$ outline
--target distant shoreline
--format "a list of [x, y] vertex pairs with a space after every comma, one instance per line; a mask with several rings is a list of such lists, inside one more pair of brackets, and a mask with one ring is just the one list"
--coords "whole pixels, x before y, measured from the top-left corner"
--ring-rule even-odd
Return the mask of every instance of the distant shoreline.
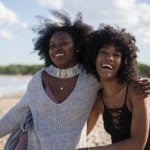
[[12, 76], [17, 77], [18, 77], [21, 78], [19, 77], [24, 78], [30, 78], [34, 75], [30, 74], [25, 75], [21, 74], [15, 74], [17, 75], [13, 74], [0, 74], [1, 78], [3, 76], [10, 77], [14, 77]]
[[26, 89], [28, 82], [31, 80], [32, 76], [33, 75], [0, 75], [0, 99], [2, 98], [17, 97], [15, 98], [22, 96], [24, 93]]

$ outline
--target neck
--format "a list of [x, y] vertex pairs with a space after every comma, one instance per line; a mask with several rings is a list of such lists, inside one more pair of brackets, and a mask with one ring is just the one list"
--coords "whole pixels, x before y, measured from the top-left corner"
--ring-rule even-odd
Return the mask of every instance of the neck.
[[105, 95], [107, 97], [112, 97], [121, 91], [126, 85], [126, 83], [121, 83], [116, 79], [117, 80], [102, 81], [103, 87], [103, 95]]
[[75, 61], [73, 62], [75, 63], [71, 63], [64, 65], [56, 65], [58, 66], [51, 64], [54, 66], [59, 69], [66, 69], [71, 68], [79, 64]]

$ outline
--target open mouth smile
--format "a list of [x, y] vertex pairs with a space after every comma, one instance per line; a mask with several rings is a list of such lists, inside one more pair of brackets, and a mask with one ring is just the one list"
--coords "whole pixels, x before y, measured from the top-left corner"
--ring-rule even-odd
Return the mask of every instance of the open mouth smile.
[[102, 68], [112, 70], [113, 68], [113, 66], [109, 64], [102, 64]]
[[56, 57], [61, 57], [65, 55], [63, 53], [59, 53], [54, 56]]

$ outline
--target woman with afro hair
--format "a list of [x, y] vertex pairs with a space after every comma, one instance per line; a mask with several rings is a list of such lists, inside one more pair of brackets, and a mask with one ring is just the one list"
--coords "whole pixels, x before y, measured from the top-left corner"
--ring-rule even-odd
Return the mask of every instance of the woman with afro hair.
[[[78, 145], [81, 135], [81, 131], [88, 117], [96, 98], [99, 87], [98, 81], [96, 80], [94, 76], [86, 74], [86, 73], [82, 66], [83, 62], [84, 50], [85, 49], [83, 44], [86, 36], [92, 31], [92, 27], [83, 22], [81, 13], [78, 14], [74, 22], [72, 23], [66, 12], [53, 11], [50, 18], [43, 18], [41, 22], [42, 24], [33, 30], [39, 35], [34, 40], [35, 47], [34, 48], [45, 62], [45, 67], [38, 71], [33, 77], [29, 83], [24, 96], [0, 121], [0, 137], [5, 135], [14, 131], [14, 135], [5, 147], [6, 150], [26, 150], [24, 149], [33, 150], [74, 150]], [[20, 127], [24, 132], [19, 134], [21, 138], [18, 144], [11, 144], [15, 141], [19, 131], [15, 132]], [[83, 141], [83, 145], [87, 141]], [[23, 116], [27, 115], [27, 117]]]
[[119, 27], [114, 27], [109, 25], [101, 24], [99, 30], [94, 31], [89, 37], [89, 44], [87, 48], [87, 52], [84, 66], [87, 72], [92, 74], [100, 81], [102, 85], [102, 89], [99, 90], [97, 98], [88, 120], [88, 132], [90, 132], [96, 122], [98, 118], [99, 114], [102, 114], [104, 123], [104, 128], [111, 135], [112, 144], [105, 146], [87, 148], [85, 149], [92, 150], [149, 150], [150, 148], [148, 145], [149, 143], [147, 142], [149, 133], [149, 126], [150, 118], [149, 114], [150, 108], [149, 109], [150, 96], [143, 97], [136, 92], [131, 83], [138, 77], [137, 63], [136, 58], [138, 49], [135, 43], [136, 43], [135, 37], [130, 34], [126, 30]]

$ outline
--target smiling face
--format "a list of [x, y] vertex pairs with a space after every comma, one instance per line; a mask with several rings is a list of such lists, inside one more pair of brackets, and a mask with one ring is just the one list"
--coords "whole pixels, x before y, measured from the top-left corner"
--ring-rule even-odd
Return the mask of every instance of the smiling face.
[[118, 71], [120, 67], [121, 63], [121, 52], [117, 51], [115, 47], [114, 46], [114, 45], [106, 45], [99, 49], [99, 50], [96, 60], [96, 66], [97, 72], [100, 77], [101, 80], [116, 78], [117, 78], [118, 74]]
[[55, 33], [54, 33], [50, 40], [50, 47], [49, 51], [50, 57], [52, 61], [58, 68], [63, 68], [61, 69], [68, 68], [74, 66], [77, 62], [76, 57], [76, 53], [74, 45], [74, 42], [70, 34], [64, 31], [59, 31]]

